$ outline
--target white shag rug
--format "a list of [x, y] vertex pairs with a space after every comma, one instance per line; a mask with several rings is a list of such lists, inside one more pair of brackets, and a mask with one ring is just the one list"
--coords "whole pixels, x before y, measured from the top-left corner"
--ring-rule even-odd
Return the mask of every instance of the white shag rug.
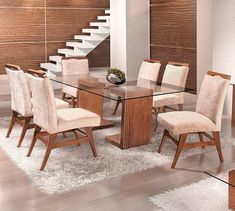
[[[117, 133], [121, 128], [112, 128], [95, 131], [94, 136], [98, 157], [94, 158], [91, 152], [90, 146], [87, 143], [80, 146], [70, 146], [53, 150], [50, 156], [44, 171], [38, 171], [45, 152], [45, 146], [39, 140], [36, 144], [31, 157], [26, 157], [27, 152], [32, 138], [33, 130], [28, 131], [20, 149], [16, 147], [21, 129], [19, 126], [15, 126], [9, 139], [5, 137], [10, 119], [9, 117], [0, 119], [0, 146], [16, 164], [19, 168], [23, 170], [38, 188], [43, 192], [47, 194], [62, 193], [64, 192], [78, 189], [83, 186], [94, 182], [127, 174], [148, 169], [169, 163], [169, 169], [175, 153], [176, 147], [171, 141], [166, 141], [162, 154], [156, 153], [163, 131], [161, 128], [153, 134], [152, 143], [147, 145], [125, 150], [124, 151], [106, 142], [104, 138], [108, 135]], [[180, 159], [196, 154], [209, 152], [215, 150], [215, 147], [209, 147], [204, 150], [201, 148], [196, 148], [185, 151], [181, 154]], [[231, 141], [225, 137], [221, 137], [223, 148], [232, 146]], [[119, 117], [111, 119], [118, 125], [120, 121]]]
[[229, 211], [228, 204], [228, 186], [224, 183], [213, 178], [207, 178], [196, 183], [165, 192], [150, 198], [150, 201], [160, 209], [164, 211]]

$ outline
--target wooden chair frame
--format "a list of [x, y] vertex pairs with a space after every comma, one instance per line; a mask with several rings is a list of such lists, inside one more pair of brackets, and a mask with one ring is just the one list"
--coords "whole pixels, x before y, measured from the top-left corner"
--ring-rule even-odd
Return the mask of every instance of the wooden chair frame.
[[[122, 102], [121, 97], [117, 97], [119, 98], [117, 99], [115, 107], [113, 112], [112, 115], [115, 115], [119, 107], [119, 106]], [[157, 59], [144, 59], [144, 62], [153, 63], [160, 63], [161, 61]]]
[[[78, 93], [76, 97], [72, 96], [65, 96], [69, 94], [63, 93], [62, 93], [62, 100], [66, 101], [67, 102], [73, 106], [71, 107], [74, 107], [75, 108], [77, 104], [78, 106]], [[68, 60], [75, 59], [80, 60], [89, 59], [86, 57], [63, 57], [62, 60]]]
[[[181, 153], [183, 149], [188, 149], [196, 147], [200, 147], [204, 148], [207, 146], [216, 146], [217, 151], [219, 156], [220, 162], [223, 163], [224, 161], [221, 148], [220, 139], [220, 131], [212, 131], [212, 137], [210, 134], [203, 132], [191, 133], [181, 134], [179, 138], [179, 140], [176, 140], [165, 128], [160, 144], [158, 151], [160, 154], [161, 152], [165, 142], [166, 138], [168, 138], [172, 141], [177, 145], [177, 149], [175, 155], [171, 168], [175, 169], [176, 164]], [[192, 143], [186, 143], [187, 137], [191, 134], [198, 134], [199, 138], [199, 141]], [[225, 79], [230, 80], [231, 76], [211, 71], [210, 71], [206, 74], [213, 76], [219, 76]], [[206, 137], [210, 139], [206, 141], [205, 141], [203, 137]]]
[[[33, 117], [34, 116], [25, 117], [21, 116], [18, 112], [14, 111], [13, 112], [11, 119], [6, 136], [8, 138], [9, 138], [13, 128], [16, 122], [18, 124], [22, 127], [22, 131], [20, 137], [18, 141], [17, 147], [20, 147], [22, 143], [24, 138], [27, 131], [28, 130], [34, 128], [35, 126], [34, 124], [30, 124], [30, 122]], [[6, 63], [5, 68], [7, 68], [14, 71], [19, 71], [22, 69], [19, 66], [11, 64], [7, 64]]]
[[[88, 141], [92, 150], [94, 157], [97, 157], [96, 149], [95, 146], [92, 133], [93, 128], [91, 127], [85, 128], [85, 132], [82, 131], [77, 129], [70, 130], [59, 132], [63, 134], [64, 140], [62, 141], [56, 142], [56, 139], [59, 133], [54, 133], [52, 134], [45, 131], [40, 131], [43, 129], [39, 126], [35, 124], [35, 129], [32, 141], [26, 157], [30, 157], [33, 149], [37, 140], [39, 139], [40, 140], [47, 146], [46, 150], [40, 169], [40, 171], [44, 170], [45, 167], [51, 152], [51, 150], [62, 147], [70, 145], [78, 145], [78, 146], [82, 143]], [[36, 77], [45, 78], [47, 77], [44, 71], [40, 70], [34, 70], [30, 69], [29, 68], [28, 73]], [[68, 132], [73, 132], [74, 136], [74, 139], [66, 139], [66, 133]], [[79, 136], [79, 134], [81, 135], [83, 136]]]

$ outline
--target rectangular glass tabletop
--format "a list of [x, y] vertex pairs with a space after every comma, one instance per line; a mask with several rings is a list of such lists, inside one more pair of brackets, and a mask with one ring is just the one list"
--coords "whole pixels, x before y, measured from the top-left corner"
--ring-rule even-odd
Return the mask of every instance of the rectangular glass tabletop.
[[168, 84], [162, 84], [149, 80], [141, 79], [136, 77], [128, 76], [125, 84], [117, 86], [112, 84], [107, 81], [105, 73], [100, 73], [99, 75], [92, 73], [86, 74], [80, 74], [74, 75], [62, 76], [48, 77], [53, 81], [61, 84], [64, 86], [69, 86], [74, 88], [92, 93], [115, 101], [120, 100], [125, 100], [139, 98], [156, 96], [186, 92], [194, 93], [196, 91], [191, 89], [172, 85]]

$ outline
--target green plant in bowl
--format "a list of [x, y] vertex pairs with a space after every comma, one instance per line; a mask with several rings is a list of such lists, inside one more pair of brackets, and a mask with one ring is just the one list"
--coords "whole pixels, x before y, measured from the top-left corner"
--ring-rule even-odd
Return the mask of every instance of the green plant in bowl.
[[115, 68], [111, 68], [107, 70], [107, 71], [106, 79], [111, 83], [117, 85], [124, 84], [126, 81], [126, 74], [124, 72], [119, 69]]

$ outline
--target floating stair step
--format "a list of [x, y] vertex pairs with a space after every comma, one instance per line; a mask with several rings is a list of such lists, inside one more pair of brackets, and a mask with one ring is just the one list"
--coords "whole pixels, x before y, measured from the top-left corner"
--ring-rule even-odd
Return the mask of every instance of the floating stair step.
[[98, 26], [106, 27], [110, 27], [110, 23], [106, 22], [92, 22], [91, 21], [90, 26], [97, 26], [100, 27]]
[[109, 34], [110, 32], [110, 30], [108, 29], [103, 30], [99, 29], [86, 28], [88, 29], [83, 29], [82, 32], [85, 33], [90, 33], [105, 34]]
[[110, 16], [98, 16], [98, 20], [110, 20], [111, 19]]
[[96, 47], [96, 46], [92, 44], [77, 42], [75, 42], [71, 41], [73, 42], [69, 41], [71, 42], [66, 42], [66, 46], [79, 48], [84, 49], [92, 49]]
[[78, 40], [93, 41], [102, 41], [105, 39], [102, 37], [97, 37], [99, 36], [95, 37], [90, 35], [75, 35], [74, 38]]
[[40, 66], [41, 68], [55, 72], [57, 72], [57, 65], [52, 63], [41, 63]]
[[84, 52], [80, 52], [70, 49], [64, 48], [66, 49], [58, 49], [58, 53], [65, 54], [63, 55], [70, 56], [84, 56], [88, 55]]
[[50, 56], [49, 59], [51, 61], [61, 63], [61, 58], [62, 60], [63, 56], [55, 55], [57, 56]]
[[105, 14], [110, 14], [110, 10], [105, 10]]

